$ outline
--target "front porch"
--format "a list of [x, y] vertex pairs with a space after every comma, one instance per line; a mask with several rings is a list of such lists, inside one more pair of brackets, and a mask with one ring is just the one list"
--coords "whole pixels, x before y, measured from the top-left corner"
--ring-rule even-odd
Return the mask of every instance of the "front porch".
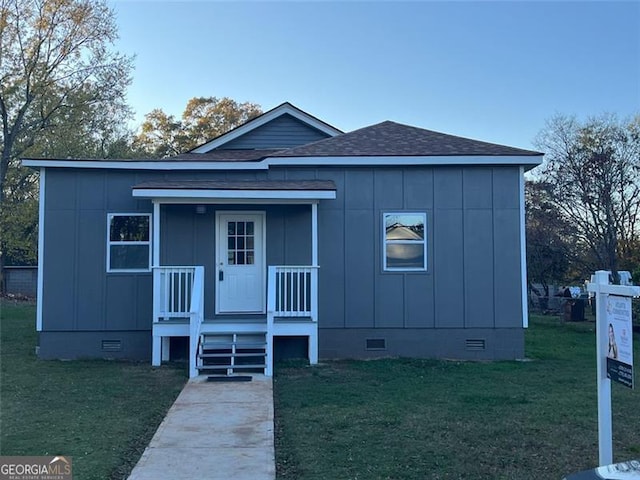
[[335, 183], [328, 181], [184, 181], [177, 182], [148, 182], [133, 187], [133, 197], [152, 200], [153, 206], [152, 226], [153, 318], [152, 364], [157, 365], [169, 359], [170, 337], [189, 337], [188, 353], [190, 377], [206, 372], [231, 374], [238, 371], [259, 371], [272, 376], [274, 337], [306, 337], [308, 360], [317, 364], [318, 350], [318, 206], [320, 201], [336, 199]]
[[273, 350], [274, 336], [300, 336], [308, 338], [308, 358], [311, 364], [316, 364], [318, 360], [317, 266], [269, 266], [267, 284], [267, 310], [265, 315], [241, 315], [234, 318], [214, 319], [204, 319], [204, 266], [163, 266], [153, 268], [153, 291], [154, 305], [153, 322], [152, 365], [159, 366], [161, 362], [169, 360], [170, 337], [189, 337], [188, 357], [190, 378], [197, 376], [200, 372], [207, 372], [232, 374], [240, 371], [259, 370], [269, 377], [273, 375]]

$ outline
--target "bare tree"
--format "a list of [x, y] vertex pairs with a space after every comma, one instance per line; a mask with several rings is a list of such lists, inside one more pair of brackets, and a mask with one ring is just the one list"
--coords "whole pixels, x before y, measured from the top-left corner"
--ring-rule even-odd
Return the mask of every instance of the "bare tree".
[[[551, 200], [547, 183], [540, 181], [527, 181], [525, 186], [527, 257], [527, 268], [529, 287], [541, 300], [540, 308], [546, 311], [550, 294], [550, 284], [564, 282], [570, 274], [571, 261], [576, 258], [576, 250], [571, 238], [571, 229], [567, 221], [557, 213], [557, 209]], [[543, 292], [538, 291], [534, 283], [542, 285]]]
[[639, 232], [638, 215], [640, 211], [640, 114], [628, 121], [620, 121], [613, 115], [604, 115], [581, 123], [575, 117], [557, 116], [549, 121], [535, 141], [536, 146], [546, 152], [544, 164], [539, 168], [538, 181], [544, 182], [549, 193], [549, 200], [563, 219], [571, 226], [570, 234], [580, 246], [588, 252], [591, 269], [601, 268], [611, 270], [616, 277], [621, 261], [625, 260], [638, 245]]

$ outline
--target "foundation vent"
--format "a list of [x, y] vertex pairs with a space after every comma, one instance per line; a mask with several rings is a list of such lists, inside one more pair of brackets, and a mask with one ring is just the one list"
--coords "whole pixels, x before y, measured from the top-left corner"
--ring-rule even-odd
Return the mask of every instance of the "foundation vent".
[[378, 338], [374, 339], [366, 339], [366, 350], [386, 350], [386, 339], [382, 338]]
[[122, 349], [122, 344], [121, 340], [102, 340], [101, 347], [102, 345], [102, 351], [112, 352], [121, 351]]
[[467, 351], [484, 351], [486, 348], [486, 343], [484, 339], [466, 339], [465, 343], [465, 347]]

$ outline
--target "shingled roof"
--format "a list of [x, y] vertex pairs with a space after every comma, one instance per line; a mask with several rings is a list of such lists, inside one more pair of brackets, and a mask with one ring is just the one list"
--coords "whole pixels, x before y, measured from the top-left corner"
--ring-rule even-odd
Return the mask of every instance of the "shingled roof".
[[384, 122], [326, 139], [274, 153], [269, 157], [330, 157], [353, 156], [538, 156], [542, 153], [465, 138], [388, 121]]
[[203, 153], [195, 153], [189, 152], [177, 155], [172, 157], [168, 157], [168, 160], [175, 161], [185, 161], [226, 162], [237, 162], [258, 161], [281, 151], [281, 149], [218, 149]]

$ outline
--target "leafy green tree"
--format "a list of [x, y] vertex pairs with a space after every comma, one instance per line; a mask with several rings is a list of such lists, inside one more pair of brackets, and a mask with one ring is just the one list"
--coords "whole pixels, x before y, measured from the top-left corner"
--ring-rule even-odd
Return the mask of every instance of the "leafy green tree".
[[6, 258], [13, 262], [35, 262], [37, 238], [37, 172], [21, 167], [18, 159], [26, 157], [103, 157], [119, 151], [124, 153], [132, 135], [122, 128], [131, 114], [125, 100], [126, 89], [131, 79], [132, 59], [112, 51], [111, 47], [117, 36], [115, 17], [105, 0], [0, 0], [0, 272]]
[[[2, 123], [0, 159], [0, 201], [5, 193], [5, 182], [8, 170], [15, 166], [19, 157], [34, 153], [48, 154], [47, 142], [61, 137], [54, 132], [64, 129], [67, 133], [76, 129], [91, 138], [94, 131], [105, 132], [108, 125], [115, 125], [120, 120], [128, 118], [130, 112], [125, 100], [126, 89], [131, 79], [132, 59], [114, 52], [109, 48], [118, 36], [114, 15], [104, 0], [0, 0], [0, 116]], [[89, 128], [90, 123], [103, 125], [95, 131]]]
[[620, 265], [625, 265], [635, 255], [640, 235], [640, 114], [627, 121], [621, 121], [612, 115], [603, 115], [580, 122], [575, 117], [557, 116], [551, 119], [537, 137], [535, 143], [538, 148], [545, 152], [545, 162], [538, 170], [537, 180], [544, 182], [548, 195], [548, 200], [562, 220], [571, 227], [567, 234], [573, 239], [577, 248], [582, 249], [582, 260], [589, 270], [602, 269], [611, 270], [616, 276]]
[[135, 140], [134, 145], [137, 149], [145, 152], [149, 156], [162, 158], [186, 152], [240, 125], [262, 113], [259, 105], [249, 102], [239, 103], [227, 97], [220, 98], [212, 97], [195, 97], [189, 100], [180, 119], [176, 119], [173, 115], [169, 115], [160, 109], [155, 109], [145, 115], [145, 119]]

